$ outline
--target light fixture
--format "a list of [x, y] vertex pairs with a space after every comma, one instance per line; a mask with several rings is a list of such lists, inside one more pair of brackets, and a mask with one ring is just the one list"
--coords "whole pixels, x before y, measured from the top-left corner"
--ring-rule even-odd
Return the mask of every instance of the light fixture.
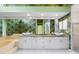
[[41, 16], [44, 16], [43, 12], [42, 14], [41, 12]]
[[58, 14], [55, 14], [55, 16], [58, 16]]
[[27, 15], [27, 16], [31, 16], [28, 12]]

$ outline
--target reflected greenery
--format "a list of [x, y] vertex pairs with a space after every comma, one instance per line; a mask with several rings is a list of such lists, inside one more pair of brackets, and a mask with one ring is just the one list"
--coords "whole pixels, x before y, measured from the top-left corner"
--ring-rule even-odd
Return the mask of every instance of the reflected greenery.
[[[6, 31], [7, 35], [11, 35], [15, 33], [19, 33], [19, 34], [27, 32], [33, 32], [34, 34], [35, 30], [35, 24], [30, 24], [29, 26], [28, 22], [26, 23], [25, 21], [17, 19], [6, 19], [7, 27]], [[30, 23], [30, 22], [29, 21], [29, 23]]]
[[[50, 24], [46, 25], [46, 22], [45, 21], [47, 21], [47, 23], [48, 23], [48, 21], [47, 20], [44, 20], [42, 19], [42, 20], [36, 19], [39, 20], [39, 21], [36, 22], [35, 18], [34, 20], [31, 20], [29, 19], [29, 20], [26, 20], [26, 19], [6, 19], [6, 25], [7, 25], [6, 32], [7, 35], [11, 35], [15, 33], [17, 34], [18, 33], [18, 34], [21, 34], [22, 33], [30, 32], [34, 34], [37, 34], [36, 29], [38, 28], [36, 27], [36, 23], [37, 25], [43, 25], [43, 34], [48, 34], [55, 31], [54, 25], [55, 26], [55, 23], [54, 20], [50, 20], [50, 22], [49, 22]], [[45, 28], [45, 25], [46, 25], [46, 27], [49, 26], [49, 28]], [[48, 31], [47, 29], [49, 29], [50, 28], [50, 30]], [[44, 31], [47, 30], [47, 32]], [[40, 31], [41, 29], [39, 29]], [[45, 22], [45, 23], [44, 22]], [[49, 32], [50, 31], [50, 32]]]
[[51, 19], [50, 22], [50, 32], [54, 32], [55, 30], [54, 26], [55, 28], [55, 21]]
[[0, 18], [0, 36], [2, 36], [2, 20]]

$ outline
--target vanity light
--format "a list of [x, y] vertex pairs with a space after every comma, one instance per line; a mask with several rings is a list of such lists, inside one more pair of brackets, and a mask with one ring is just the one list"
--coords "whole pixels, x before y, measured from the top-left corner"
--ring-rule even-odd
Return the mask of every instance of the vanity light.
[[41, 12], [41, 16], [44, 16], [43, 12], [42, 14]]
[[31, 16], [28, 12], [27, 15], [27, 16]]
[[54, 15], [57, 16], [58, 16], [58, 14]]

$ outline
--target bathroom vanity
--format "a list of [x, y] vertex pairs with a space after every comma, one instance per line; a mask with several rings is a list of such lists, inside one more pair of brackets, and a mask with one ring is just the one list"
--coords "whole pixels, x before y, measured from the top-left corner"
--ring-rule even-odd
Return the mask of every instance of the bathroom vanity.
[[21, 49], [69, 49], [69, 40], [68, 36], [57, 36], [53, 35], [55, 36], [51, 35], [23, 35], [19, 38], [18, 47]]

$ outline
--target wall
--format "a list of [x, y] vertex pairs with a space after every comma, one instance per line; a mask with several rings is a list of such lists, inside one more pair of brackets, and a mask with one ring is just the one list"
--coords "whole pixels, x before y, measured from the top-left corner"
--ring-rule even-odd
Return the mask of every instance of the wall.
[[52, 6], [54, 7], [50, 6], [52, 7], [47, 6], [49, 7], [44, 7], [38, 6], [40, 7], [36, 6], [38, 7], [34, 6], [36, 7], [32, 6], [27, 6], [29, 7], [23, 6], [11, 6], [5, 7], [7, 6], [1, 6], [0, 8], [0, 12], [66, 12], [70, 10], [70, 7], [65, 7], [67, 6], [63, 7], [65, 6], [61, 7]]
[[71, 9], [71, 13], [72, 25], [72, 49], [78, 52], [79, 52], [79, 5], [73, 5]]

